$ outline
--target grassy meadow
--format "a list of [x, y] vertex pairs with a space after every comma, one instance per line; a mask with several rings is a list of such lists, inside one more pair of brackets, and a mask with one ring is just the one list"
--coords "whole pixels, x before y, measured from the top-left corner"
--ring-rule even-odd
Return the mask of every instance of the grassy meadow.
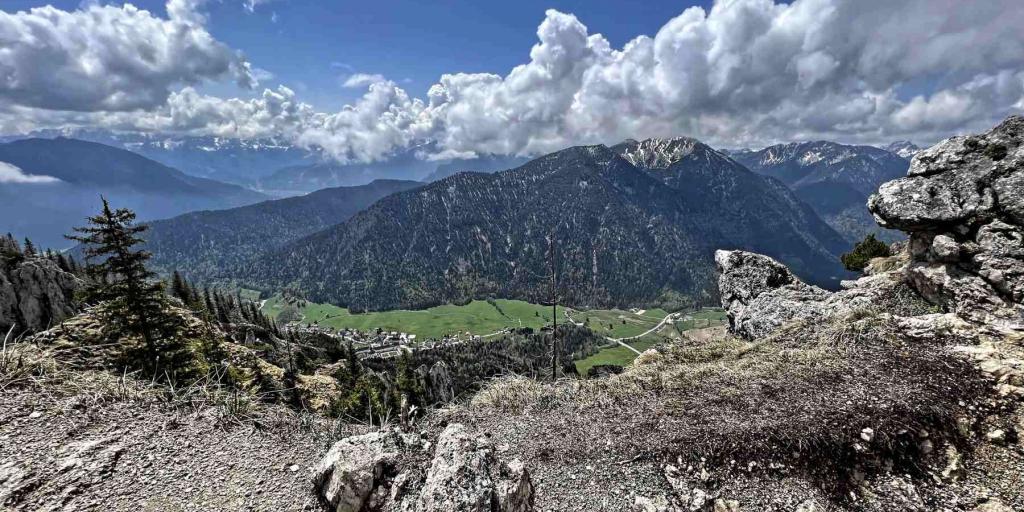
[[[337, 329], [356, 329], [362, 331], [371, 331], [378, 329], [415, 334], [419, 340], [442, 337], [446, 335], [486, 335], [508, 328], [527, 327], [538, 329], [551, 323], [551, 308], [518, 300], [499, 299], [493, 300], [478, 300], [462, 306], [444, 305], [422, 310], [396, 310], [353, 314], [345, 308], [274, 296], [264, 302], [263, 311], [280, 322], [293, 321]], [[581, 322], [600, 335], [612, 338], [627, 338], [639, 335], [658, 325], [668, 313], [663, 309], [609, 310], [570, 310], [570, 317], [576, 322]], [[719, 309], [704, 309], [683, 314], [681, 318], [644, 337], [629, 341], [629, 345], [642, 352], [663, 340], [674, 337], [687, 330], [721, 324], [725, 318], [725, 312]], [[578, 371], [584, 375], [592, 366], [602, 364], [629, 365], [637, 354], [620, 345], [613, 345], [575, 363]], [[566, 322], [565, 309], [558, 307], [558, 322]]]

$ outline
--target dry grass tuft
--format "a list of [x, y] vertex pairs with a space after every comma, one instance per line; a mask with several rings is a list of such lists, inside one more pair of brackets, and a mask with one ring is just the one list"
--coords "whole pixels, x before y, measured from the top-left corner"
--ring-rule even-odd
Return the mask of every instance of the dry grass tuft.
[[466, 408], [464, 415], [477, 418], [495, 413], [530, 416], [528, 430], [521, 435], [570, 450], [607, 443], [609, 432], [628, 431], [612, 440], [623, 452], [643, 452], [723, 459], [759, 458], [795, 452], [808, 459], [839, 460], [850, 455], [862, 429], [871, 428], [875, 433], [871, 450], [896, 454], [916, 445], [912, 437], [921, 429], [954, 435], [954, 416], [983, 393], [986, 387], [974, 367], [944, 345], [912, 343], [902, 338], [889, 318], [857, 313], [833, 323], [793, 325], [766, 339], [751, 343], [727, 336], [706, 343], [668, 346], [661, 356], [622, 374], [599, 380], [541, 383], [518, 377], [496, 380], [479, 393]]

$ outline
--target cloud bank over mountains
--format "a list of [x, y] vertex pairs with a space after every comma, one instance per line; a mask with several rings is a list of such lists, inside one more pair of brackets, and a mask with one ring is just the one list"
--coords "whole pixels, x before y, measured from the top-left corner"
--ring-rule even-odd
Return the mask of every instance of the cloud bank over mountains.
[[43, 175], [39, 175], [27, 174], [20, 168], [12, 164], [0, 161], [0, 184], [32, 184], [55, 183], [61, 181], [54, 177]]
[[319, 112], [282, 84], [252, 99], [222, 98], [200, 94], [192, 86], [229, 77], [246, 89], [257, 85], [251, 64], [207, 32], [199, 0], [170, 0], [167, 19], [131, 7], [91, 6], [70, 13], [47, 7], [12, 14], [0, 12], [0, 128], [7, 132], [68, 125], [239, 137], [281, 136], [303, 146], [319, 146], [341, 162], [384, 159], [396, 150], [429, 141], [445, 156], [466, 156], [479, 153], [536, 154], [575, 144], [616, 142], [629, 137], [689, 135], [723, 147], [757, 146], [787, 140], [826, 138], [858, 143], [906, 138], [927, 141], [961, 131], [975, 131], [1024, 108], [1024, 15], [1018, 0], [963, 2], [959, 0], [796, 0], [788, 5], [766, 0], [720, 0], [708, 11], [694, 6], [667, 22], [653, 37], [639, 36], [618, 49], [571, 14], [548, 10], [527, 60], [504, 75], [456, 73], [443, 75], [424, 98], [414, 98], [394, 82], [377, 75], [353, 74], [344, 85], [367, 89], [360, 99], [336, 112]]

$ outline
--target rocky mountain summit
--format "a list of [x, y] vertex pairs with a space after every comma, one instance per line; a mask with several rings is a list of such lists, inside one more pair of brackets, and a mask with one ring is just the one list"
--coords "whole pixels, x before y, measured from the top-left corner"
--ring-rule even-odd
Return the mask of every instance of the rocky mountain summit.
[[908, 160], [912, 159], [914, 155], [923, 149], [910, 141], [903, 140], [901, 141], [896, 141], [881, 148]]

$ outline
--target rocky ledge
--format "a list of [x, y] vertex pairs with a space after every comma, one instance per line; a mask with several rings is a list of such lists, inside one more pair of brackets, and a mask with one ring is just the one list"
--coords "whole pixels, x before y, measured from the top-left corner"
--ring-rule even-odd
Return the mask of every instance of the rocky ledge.
[[[983, 136], [954, 137], [916, 155], [907, 177], [883, 184], [869, 200], [868, 207], [882, 226], [906, 231], [911, 239], [889, 265], [869, 267], [894, 269], [874, 272], [856, 281], [844, 282], [844, 290], [832, 293], [803, 283], [784, 266], [767, 257], [739, 251], [720, 251], [716, 254], [722, 303], [728, 312], [733, 332], [748, 339], [762, 338], [786, 323], [799, 320], [808, 321], [859, 310], [909, 317], [940, 311], [984, 329], [1010, 333], [1024, 331], [1024, 117], [1013, 116]], [[921, 327], [929, 322], [909, 322]]]

